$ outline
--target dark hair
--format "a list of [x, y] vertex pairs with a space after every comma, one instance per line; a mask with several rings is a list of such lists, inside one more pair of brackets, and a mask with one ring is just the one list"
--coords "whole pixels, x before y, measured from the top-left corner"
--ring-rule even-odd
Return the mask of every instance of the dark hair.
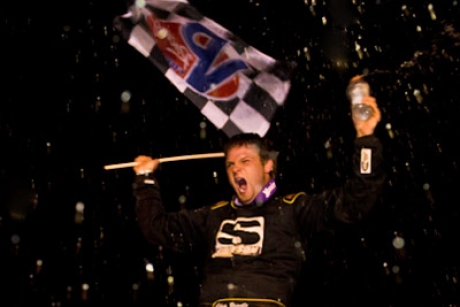
[[243, 133], [232, 136], [224, 145], [223, 150], [225, 157], [232, 148], [250, 145], [255, 145], [259, 150], [259, 157], [264, 165], [268, 160], [272, 160], [274, 163], [274, 169], [272, 170], [271, 177], [274, 178], [276, 174], [277, 158], [278, 153], [272, 149], [272, 143], [268, 139], [260, 137], [260, 135], [253, 133]]

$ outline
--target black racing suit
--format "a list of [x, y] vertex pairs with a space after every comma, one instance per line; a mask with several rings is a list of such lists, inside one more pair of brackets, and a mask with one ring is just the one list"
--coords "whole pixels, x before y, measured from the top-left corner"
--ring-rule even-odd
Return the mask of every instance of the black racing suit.
[[[162, 204], [159, 186], [153, 176], [137, 176], [132, 188], [136, 199], [136, 209], [139, 225], [148, 242], [181, 252], [193, 251], [193, 247], [206, 245], [208, 249], [203, 281], [201, 287], [200, 302], [205, 305], [224, 298], [257, 298], [274, 301], [289, 306], [304, 257], [303, 242], [310, 234], [329, 227], [336, 222], [351, 223], [360, 219], [373, 207], [382, 189], [384, 178], [382, 150], [380, 141], [373, 135], [356, 139], [352, 174], [343, 186], [312, 195], [301, 192], [288, 197], [281, 197], [276, 194], [261, 205], [252, 205], [237, 207], [232, 200], [192, 210], [183, 210], [176, 212], [166, 212]], [[369, 174], [361, 174], [362, 156], [361, 148], [371, 148], [371, 170]]]

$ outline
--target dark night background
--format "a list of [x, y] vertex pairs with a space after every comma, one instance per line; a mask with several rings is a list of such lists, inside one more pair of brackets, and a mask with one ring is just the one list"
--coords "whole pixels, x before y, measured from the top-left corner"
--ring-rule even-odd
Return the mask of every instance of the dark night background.
[[[0, 120], [0, 280], [0, 306], [166, 306], [168, 273], [175, 277], [174, 293], [168, 299], [180, 298], [184, 306], [195, 306], [199, 259], [171, 254], [148, 245], [141, 236], [134, 219], [131, 189], [132, 169], [104, 170], [103, 165], [132, 161], [138, 153], [162, 157], [220, 151], [226, 136], [203, 117], [197, 108], [177, 91], [161, 73], [121, 38], [112, 25], [113, 18], [127, 11], [129, 3], [119, 0], [81, 1], [15, 1], [2, 4], [0, 73], [2, 77]], [[189, 2], [204, 14], [271, 57], [297, 62], [288, 99], [275, 116], [268, 134], [279, 151], [279, 186], [284, 193], [303, 190], [311, 193], [341, 182], [349, 171], [351, 146], [354, 135], [344, 89], [350, 77], [365, 73], [382, 112], [382, 120], [375, 131], [384, 144], [388, 177], [383, 196], [370, 216], [360, 224], [323, 235], [312, 242], [298, 294], [298, 306], [460, 306], [460, 226], [458, 192], [460, 188], [458, 136], [460, 125], [460, 4], [454, 0], [363, 1], [329, 0], [319, 1], [195, 0]], [[211, 204], [229, 193], [221, 158], [165, 163], [159, 173], [168, 209], [191, 208]], [[149, 262], [156, 266], [153, 278], [144, 269]], [[130, 99], [121, 99], [124, 92], [131, 93]], [[85, 210], [78, 214], [79, 204]]]

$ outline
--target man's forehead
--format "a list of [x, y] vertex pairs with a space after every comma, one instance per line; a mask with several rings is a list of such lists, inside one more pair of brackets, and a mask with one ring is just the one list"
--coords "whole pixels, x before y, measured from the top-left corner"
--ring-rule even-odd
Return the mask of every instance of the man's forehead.
[[248, 153], [254, 154], [258, 154], [259, 152], [259, 148], [254, 144], [243, 144], [241, 145], [237, 145], [233, 146], [230, 148], [229, 149], [226, 156], [227, 158], [231, 155], [240, 155]]

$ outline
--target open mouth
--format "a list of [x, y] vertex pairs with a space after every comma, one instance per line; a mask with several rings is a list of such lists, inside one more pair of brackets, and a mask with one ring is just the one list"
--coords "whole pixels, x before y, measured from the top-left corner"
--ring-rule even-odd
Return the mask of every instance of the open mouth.
[[235, 181], [238, 187], [238, 191], [242, 193], [244, 193], [246, 191], [247, 185], [246, 180], [244, 178], [238, 177], [240, 178], [236, 178]]

